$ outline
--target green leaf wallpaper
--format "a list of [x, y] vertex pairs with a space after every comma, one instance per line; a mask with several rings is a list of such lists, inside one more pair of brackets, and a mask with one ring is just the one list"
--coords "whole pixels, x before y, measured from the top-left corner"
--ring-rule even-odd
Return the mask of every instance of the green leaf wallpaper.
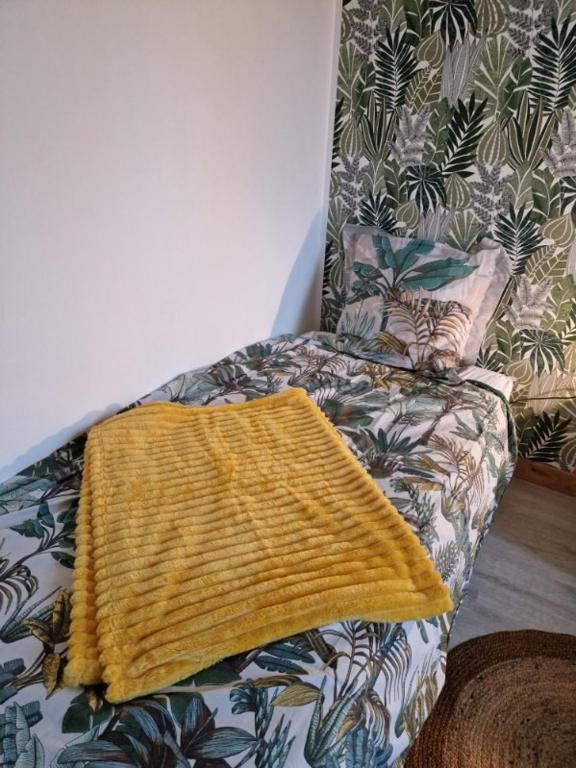
[[499, 241], [509, 255], [514, 273], [486, 335], [478, 364], [514, 377], [513, 402], [522, 456], [576, 472], [576, 93], [576, 0], [344, 0], [335, 122], [330, 205], [323, 300], [323, 327], [334, 331], [343, 303], [343, 262], [339, 241], [340, 228], [347, 222], [379, 226], [391, 233], [441, 241], [463, 250], [485, 235]]

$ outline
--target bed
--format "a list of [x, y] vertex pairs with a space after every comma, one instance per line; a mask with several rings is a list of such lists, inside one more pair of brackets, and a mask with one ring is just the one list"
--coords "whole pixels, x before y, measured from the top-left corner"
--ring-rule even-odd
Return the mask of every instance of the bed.
[[[117, 768], [121, 766], [221, 768], [247, 766], [259, 768], [354, 768], [399, 766], [442, 689], [448, 638], [457, 611], [426, 621], [384, 624], [355, 621], [323, 627], [234, 656], [167, 689], [123, 705], [109, 705], [101, 688], [71, 689], [60, 686], [68, 632], [74, 544], [74, 521], [82, 472], [83, 438], [79, 438], [0, 486], [0, 639], [0, 765], [10, 768]], [[472, 367], [451, 378], [399, 369], [341, 351], [333, 334], [314, 333], [270, 339], [247, 347], [206, 368], [181, 375], [131, 406], [157, 400], [209, 405], [259, 398], [289, 387], [303, 387], [335, 425], [345, 441], [419, 537], [451, 592], [455, 607], [461, 603], [474, 561], [499, 501], [510, 480], [515, 460], [515, 439], [507, 402], [508, 378]]]

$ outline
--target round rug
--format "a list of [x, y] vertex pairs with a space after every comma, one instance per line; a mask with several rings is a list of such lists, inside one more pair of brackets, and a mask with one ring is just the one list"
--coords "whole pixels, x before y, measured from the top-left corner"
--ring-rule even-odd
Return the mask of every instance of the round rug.
[[576, 636], [533, 631], [496, 633], [473, 639], [457, 647], [448, 654], [446, 684], [432, 714], [425, 724], [406, 761], [405, 768], [568, 768], [576, 765]]

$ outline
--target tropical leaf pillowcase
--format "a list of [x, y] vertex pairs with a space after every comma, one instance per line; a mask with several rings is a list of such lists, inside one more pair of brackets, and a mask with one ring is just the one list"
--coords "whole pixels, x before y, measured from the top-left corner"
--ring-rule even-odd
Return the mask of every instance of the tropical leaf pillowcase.
[[346, 304], [338, 323], [337, 333], [346, 351], [400, 367], [441, 372], [475, 362], [488, 323], [500, 299], [510, 274], [508, 259], [501, 245], [485, 239], [469, 254], [436, 242], [391, 236], [376, 228], [347, 225], [342, 232], [345, 255], [345, 278]]

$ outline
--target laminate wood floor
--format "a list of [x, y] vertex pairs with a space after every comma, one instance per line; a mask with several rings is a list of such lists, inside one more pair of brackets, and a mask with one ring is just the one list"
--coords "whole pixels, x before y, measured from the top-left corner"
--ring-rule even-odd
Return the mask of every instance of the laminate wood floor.
[[504, 630], [533, 629], [576, 634], [576, 499], [515, 478], [508, 489], [497, 511], [493, 525], [481, 548], [468, 590], [455, 621], [450, 640], [450, 647], [476, 636]]

